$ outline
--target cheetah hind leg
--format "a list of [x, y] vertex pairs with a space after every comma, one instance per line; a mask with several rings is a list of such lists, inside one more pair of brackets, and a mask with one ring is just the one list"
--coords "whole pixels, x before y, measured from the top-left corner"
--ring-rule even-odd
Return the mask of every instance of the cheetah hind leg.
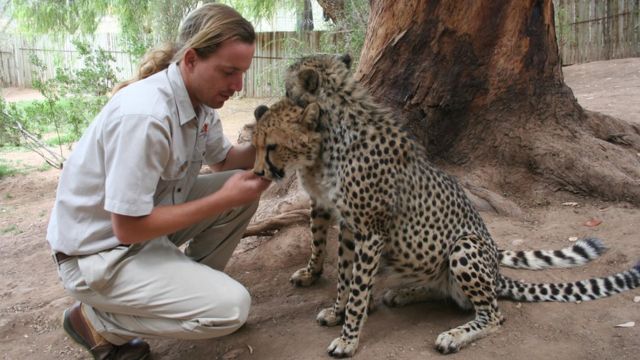
[[468, 235], [457, 239], [449, 257], [450, 273], [450, 293], [453, 299], [463, 308], [471, 304], [475, 311], [476, 316], [474, 320], [455, 328], [440, 334], [436, 340], [436, 349], [444, 354], [457, 352], [466, 345], [489, 334], [498, 330], [503, 320], [497, 304], [496, 287], [496, 277], [498, 269], [497, 260], [497, 253], [495, 249], [480, 237], [475, 235]]

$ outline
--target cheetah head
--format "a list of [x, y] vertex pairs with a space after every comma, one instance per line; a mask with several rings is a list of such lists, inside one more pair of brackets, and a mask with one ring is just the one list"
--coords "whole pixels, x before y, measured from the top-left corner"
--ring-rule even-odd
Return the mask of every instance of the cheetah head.
[[343, 85], [346, 80], [350, 78], [349, 74], [351, 65], [351, 57], [347, 54], [340, 56], [320, 54], [305, 57], [292, 65], [288, 68], [285, 78], [286, 97], [292, 100], [298, 105], [303, 107], [311, 103], [319, 101], [325, 95], [327, 91], [335, 90]]
[[288, 171], [293, 171], [313, 164], [320, 150], [321, 136], [316, 130], [320, 111], [318, 105], [314, 103], [310, 104], [304, 108], [296, 105], [291, 100], [284, 98], [269, 107], [262, 105], [256, 108], [254, 112], [256, 124], [252, 137], [252, 143], [256, 150], [256, 158], [253, 170], [255, 174], [270, 180], [278, 180], [283, 179]]

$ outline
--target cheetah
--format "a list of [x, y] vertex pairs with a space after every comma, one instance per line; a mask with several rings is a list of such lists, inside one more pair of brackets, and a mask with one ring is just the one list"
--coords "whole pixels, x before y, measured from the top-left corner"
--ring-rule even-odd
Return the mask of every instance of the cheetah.
[[261, 106], [255, 109], [256, 125], [251, 139], [256, 151], [255, 174], [273, 180], [281, 180], [288, 172], [297, 171], [301, 183], [311, 198], [312, 253], [308, 265], [294, 273], [291, 279], [295, 285], [308, 286], [321, 275], [328, 226], [334, 221], [339, 223], [338, 281], [336, 303], [317, 314], [317, 321], [324, 326], [342, 325], [341, 335], [331, 342], [327, 350], [332, 357], [350, 357], [356, 352], [363, 326], [370, 311], [372, 287], [381, 264], [396, 273], [404, 286], [384, 292], [383, 301], [387, 306], [399, 306], [419, 301], [448, 298], [464, 309], [473, 309], [476, 317], [467, 323], [439, 334], [434, 345], [440, 353], [454, 353], [471, 342], [497, 330], [504, 320], [496, 299], [505, 298], [521, 301], [551, 301], [572, 302], [592, 300], [635, 288], [640, 285], [640, 263], [630, 269], [610, 276], [573, 282], [549, 284], [531, 284], [510, 279], [499, 272], [499, 264], [528, 269], [579, 266], [599, 256], [605, 250], [600, 240], [588, 238], [564, 250], [515, 252], [499, 250], [481, 218], [456, 180], [430, 164], [424, 157], [424, 148], [403, 129], [390, 111], [376, 103], [361, 85], [349, 76], [349, 56], [314, 55], [301, 60], [289, 67], [286, 79], [286, 97], [269, 107]]

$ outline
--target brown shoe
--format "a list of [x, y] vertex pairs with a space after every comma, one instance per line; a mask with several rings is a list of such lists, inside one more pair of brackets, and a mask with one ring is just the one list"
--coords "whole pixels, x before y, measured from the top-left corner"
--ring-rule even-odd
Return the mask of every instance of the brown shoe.
[[149, 344], [137, 338], [119, 346], [112, 344], [105, 339], [97, 332], [86, 318], [83, 309], [82, 303], [78, 302], [71, 307], [65, 310], [63, 317], [63, 327], [66, 333], [76, 342], [88, 350], [96, 360], [118, 359], [125, 360], [141, 360], [148, 359], [150, 354]]

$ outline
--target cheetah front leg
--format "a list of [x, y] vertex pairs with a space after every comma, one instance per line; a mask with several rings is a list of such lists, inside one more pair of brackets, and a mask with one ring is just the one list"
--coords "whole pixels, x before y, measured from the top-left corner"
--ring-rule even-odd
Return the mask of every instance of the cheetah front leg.
[[440, 334], [436, 340], [436, 347], [438, 351], [445, 354], [459, 351], [464, 346], [497, 330], [504, 321], [497, 304], [496, 279], [498, 273], [497, 250], [483, 238], [475, 235], [468, 235], [460, 238], [455, 242], [449, 258], [450, 273], [449, 290], [452, 297], [462, 308], [472, 305], [476, 314], [475, 319], [463, 325]]
[[343, 323], [345, 309], [349, 294], [352, 275], [352, 269], [355, 247], [353, 234], [342, 222], [340, 227], [338, 255], [338, 271], [337, 294], [336, 301], [332, 307], [326, 308], [319, 312], [316, 319], [321, 326], [335, 326]]
[[[359, 342], [359, 338], [360, 332], [367, 318], [371, 292], [375, 276], [377, 272], [384, 243], [379, 235], [373, 234], [371, 235], [355, 234], [355, 245], [353, 253], [352, 274], [349, 287], [348, 299], [344, 313], [345, 319], [341, 332], [341, 336], [332, 341], [327, 350], [330, 355], [334, 357], [348, 357], [353, 356], [357, 349]], [[340, 290], [336, 304], [340, 301]]]
[[290, 281], [293, 285], [301, 287], [306, 287], [311, 285], [322, 275], [324, 259], [326, 255], [326, 242], [328, 230], [332, 223], [332, 218], [331, 211], [320, 206], [314, 201], [312, 201], [311, 222], [312, 241], [311, 246], [311, 256], [306, 267], [298, 270], [291, 276]]

